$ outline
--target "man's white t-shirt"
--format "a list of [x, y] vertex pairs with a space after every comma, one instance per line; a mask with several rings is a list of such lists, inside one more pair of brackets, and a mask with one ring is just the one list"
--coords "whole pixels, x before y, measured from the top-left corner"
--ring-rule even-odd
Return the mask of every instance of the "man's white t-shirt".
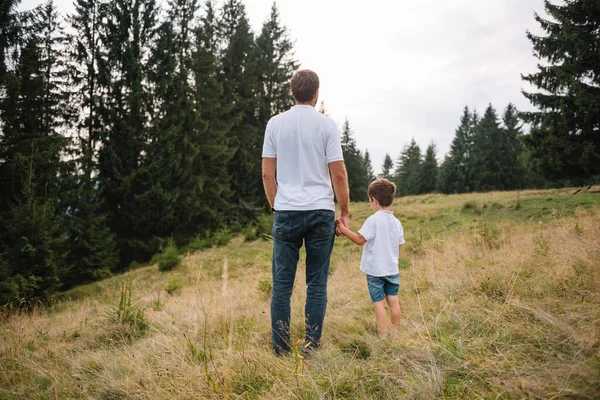
[[359, 232], [367, 241], [364, 246], [361, 262], [360, 269], [368, 275], [380, 277], [394, 275], [398, 274], [399, 245], [405, 244], [403, 228], [399, 220], [395, 218], [393, 212], [384, 210], [380, 210], [366, 219]]
[[301, 211], [323, 209], [335, 211], [333, 191], [328, 167], [328, 163], [343, 160], [339, 131], [334, 121], [318, 112], [311, 105], [296, 105], [289, 110], [271, 118], [266, 127], [262, 158], [277, 158], [276, 170], [277, 186], [274, 208], [279, 211], [297, 210]]

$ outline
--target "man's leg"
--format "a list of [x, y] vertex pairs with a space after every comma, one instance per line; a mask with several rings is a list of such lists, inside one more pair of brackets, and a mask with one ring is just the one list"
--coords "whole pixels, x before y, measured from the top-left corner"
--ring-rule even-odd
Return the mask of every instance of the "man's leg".
[[307, 231], [305, 239], [307, 256], [306, 261], [306, 272], [307, 294], [305, 309], [307, 351], [319, 347], [327, 302], [327, 286], [330, 258], [335, 239], [335, 215], [333, 211], [324, 210], [307, 213], [306, 218]]
[[272, 262], [272, 269], [273, 289], [271, 301], [271, 320], [273, 349], [277, 355], [290, 351], [290, 301], [294, 284], [299, 254], [299, 250], [302, 245], [302, 241], [297, 239], [294, 234], [293, 221], [293, 215], [277, 211], [274, 221], [273, 232], [272, 230], [274, 244]]

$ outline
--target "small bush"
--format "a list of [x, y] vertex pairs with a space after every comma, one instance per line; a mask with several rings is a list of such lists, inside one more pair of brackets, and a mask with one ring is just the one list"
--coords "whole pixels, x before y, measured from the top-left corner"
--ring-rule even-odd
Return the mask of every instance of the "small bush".
[[132, 299], [132, 282], [130, 277], [128, 284], [122, 282], [119, 304], [108, 311], [107, 319], [117, 328], [117, 336], [121, 338], [128, 338], [141, 337], [148, 331], [150, 327], [145, 316], [144, 309], [138, 307]]
[[249, 242], [253, 241], [257, 239], [256, 230], [255, 226], [249, 225], [243, 230], [244, 241]]
[[174, 276], [175, 277], [170, 277], [164, 287], [164, 289], [169, 295], [180, 294], [181, 292], [182, 287], [182, 283], [180, 279], [178, 277]]
[[214, 245], [219, 246], [226, 246], [231, 240], [233, 236], [231, 232], [227, 229], [222, 229], [222, 230], [215, 232], [213, 236], [213, 241]]
[[267, 279], [263, 279], [258, 282], [258, 290], [268, 296], [271, 296], [273, 288], [272, 281], [270, 278], [265, 278]]
[[173, 269], [181, 264], [181, 258], [178, 253], [177, 249], [174, 245], [170, 244], [163, 252], [158, 258], [158, 265], [159, 271], [168, 271]]
[[273, 224], [273, 214], [263, 214], [258, 217], [256, 224], [256, 236], [263, 239], [267, 240], [271, 237], [271, 233]]

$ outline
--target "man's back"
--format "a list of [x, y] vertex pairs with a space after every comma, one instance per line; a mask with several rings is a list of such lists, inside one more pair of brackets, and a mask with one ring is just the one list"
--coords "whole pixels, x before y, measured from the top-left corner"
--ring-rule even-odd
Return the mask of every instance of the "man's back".
[[333, 120], [319, 113], [311, 105], [296, 105], [289, 110], [272, 118], [267, 125], [262, 156], [266, 158], [277, 158], [277, 181], [278, 187], [274, 206], [275, 210], [314, 210], [321, 209], [334, 210], [333, 192], [327, 163], [343, 160], [340, 143], [340, 137], [336, 125]]

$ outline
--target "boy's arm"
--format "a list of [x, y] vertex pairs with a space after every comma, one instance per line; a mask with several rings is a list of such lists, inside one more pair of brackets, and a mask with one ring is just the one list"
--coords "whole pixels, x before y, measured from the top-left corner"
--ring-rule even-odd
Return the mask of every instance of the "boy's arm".
[[338, 228], [342, 234], [350, 239], [351, 241], [360, 246], [364, 245], [367, 241], [363, 236], [359, 234], [354, 232], [347, 228], [341, 223], [338, 223]]

